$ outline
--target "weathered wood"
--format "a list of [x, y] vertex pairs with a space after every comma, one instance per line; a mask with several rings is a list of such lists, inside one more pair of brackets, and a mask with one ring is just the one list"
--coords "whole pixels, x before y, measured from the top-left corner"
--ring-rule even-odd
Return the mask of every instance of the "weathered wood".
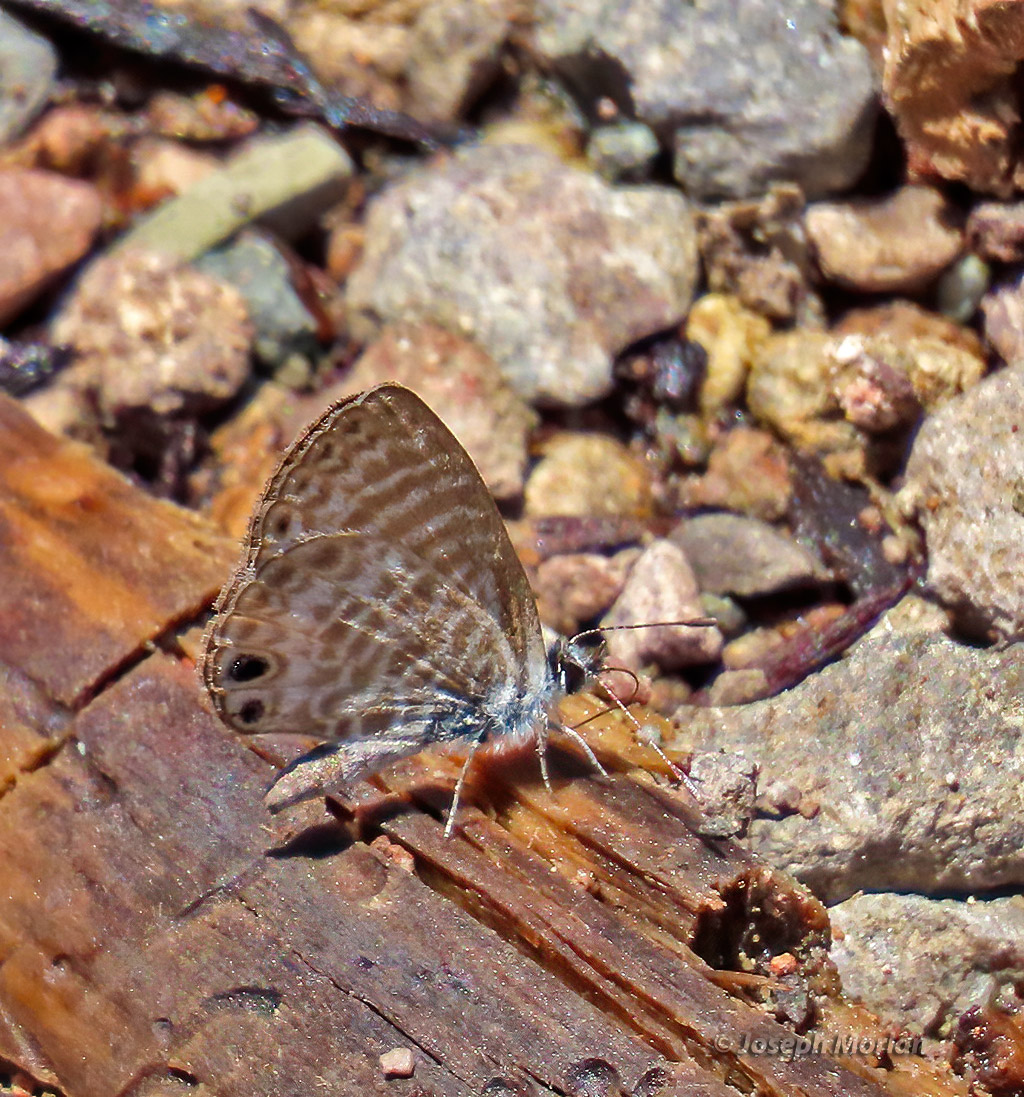
[[[883, 1062], [754, 1054], [741, 1047], [742, 1037], [784, 1041], [793, 1032], [757, 1002], [769, 958], [789, 951], [796, 967], [781, 998], [809, 1017], [809, 988], [821, 997], [819, 1031], [873, 1032], [873, 1019], [835, 999], [825, 912], [808, 892], [730, 842], [700, 837], [692, 802], [634, 769], [650, 755], [611, 717], [587, 728], [612, 777], [599, 779], [568, 750], [554, 751], [555, 794], [542, 788], [529, 747], [521, 759], [492, 759], [474, 769], [457, 835], [445, 841], [441, 821], [460, 760], [427, 753], [406, 761], [333, 802], [337, 823], [317, 804], [303, 810], [319, 827], [282, 846], [297, 823], [268, 817], [261, 800], [274, 768], [213, 718], [173, 628], [217, 588], [235, 554], [198, 519], [147, 498], [78, 447], [55, 441], [0, 400], [0, 585], [0, 619], [12, 626], [0, 642], [0, 1060], [71, 1097], [196, 1093], [406, 1097], [541, 1094], [727, 1097], [736, 1094], [965, 1094], [963, 1083], [922, 1060]], [[414, 1077], [386, 1079], [378, 1057], [396, 1047], [416, 1051]], [[139, 657], [149, 637], [160, 637], [166, 652]]]
[[57, 439], [37, 425], [12, 398], [0, 397], [0, 661], [25, 673], [62, 704], [77, 704], [106, 676], [137, 654], [146, 642], [161, 634], [170, 622], [195, 615], [218, 587], [237, 550], [194, 514], [150, 498], [96, 458], [85, 446]]

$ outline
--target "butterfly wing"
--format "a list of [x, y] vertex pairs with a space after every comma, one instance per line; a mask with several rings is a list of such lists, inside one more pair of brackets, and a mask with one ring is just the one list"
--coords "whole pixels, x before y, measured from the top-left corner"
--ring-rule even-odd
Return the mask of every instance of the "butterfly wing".
[[385, 733], [403, 720], [445, 719], [466, 706], [484, 708], [502, 682], [508, 682], [516, 657], [496, 622], [486, 611], [407, 548], [363, 533], [316, 535], [251, 568], [209, 630], [203, 662], [204, 678], [221, 718], [244, 733], [300, 733], [329, 742]]
[[386, 544], [403, 546], [490, 615], [510, 645], [516, 659], [508, 671], [521, 690], [537, 689], [547, 678], [545, 652], [533, 593], [492, 498], [471, 459], [451, 432], [421, 399], [403, 386], [386, 384], [335, 404], [294, 443], [265, 489], [250, 530], [246, 566], [254, 569], [312, 536], [343, 531], [365, 533]]

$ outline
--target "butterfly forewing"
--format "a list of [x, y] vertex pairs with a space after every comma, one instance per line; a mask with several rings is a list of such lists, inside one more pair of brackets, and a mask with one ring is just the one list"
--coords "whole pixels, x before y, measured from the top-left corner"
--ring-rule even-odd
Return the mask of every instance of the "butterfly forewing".
[[522, 662], [523, 670], [536, 677], [544, 663], [544, 649], [533, 595], [497, 509], [476, 467], [445, 425], [413, 392], [396, 385], [383, 385], [334, 406], [297, 441], [266, 488], [249, 536], [249, 559], [255, 565], [313, 533], [366, 532], [386, 543], [402, 545], [421, 557], [493, 616]]
[[524, 695], [540, 694], [549, 680], [533, 594], [498, 512], [475, 466], [449, 431], [418, 397], [397, 385], [385, 385], [335, 405], [294, 443], [265, 489], [251, 526], [243, 564], [221, 595], [205, 642], [203, 677], [221, 716], [241, 731], [299, 731], [329, 741], [371, 735], [384, 737], [375, 747], [379, 755], [431, 719], [450, 737], [463, 719], [510, 688]]
[[496, 682], [508, 681], [516, 658], [494, 619], [423, 560], [404, 548], [361, 533], [320, 534], [277, 554], [254, 569], [252, 580], [237, 585], [227, 611], [212, 629], [207, 651], [208, 682], [212, 679], [220, 713], [238, 729], [250, 733], [295, 732], [329, 741], [384, 731], [403, 715], [413, 718], [448, 712], [468, 701], [486, 699]]

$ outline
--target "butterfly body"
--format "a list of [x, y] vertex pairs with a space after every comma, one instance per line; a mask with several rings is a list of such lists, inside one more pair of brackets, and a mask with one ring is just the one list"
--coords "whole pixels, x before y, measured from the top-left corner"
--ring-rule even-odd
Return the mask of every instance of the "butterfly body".
[[199, 662], [203, 680], [220, 718], [243, 734], [307, 734], [323, 745], [287, 770], [268, 796], [273, 808], [299, 801], [435, 743], [535, 740], [543, 750], [550, 710], [564, 691], [565, 678], [545, 649], [533, 594], [495, 505], [471, 459], [434, 413], [410, 390], [389, 383], [334, 405], [291, 446], [265, 489], [254, 515], [240, 566], [219, 597]]

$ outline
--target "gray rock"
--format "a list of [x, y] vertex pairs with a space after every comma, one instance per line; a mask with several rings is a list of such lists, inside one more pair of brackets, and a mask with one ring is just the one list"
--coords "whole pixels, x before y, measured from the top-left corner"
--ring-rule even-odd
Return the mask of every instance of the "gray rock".
[[206, 176], [141, 220], [119, 241], [117, 250], [151, 250], [189, 262], [219, 244], [245, 226], [259, 219], [289, 240], [309, 229], [321, 214], [342, 198], [353, 169], [352, 160], [331, 136], [314, 124], [304, 124], [279, 137], [252, 140], [219, 171]]
[[32, 120], [47, 102], [54, 84], [58, 62], [55, 50], [47, 39], [30, 31], [20, 22], [5, 12], [0, 12], [0, 144], [15, 138]]
[[672, 532], [671, 540], [682, 547], [696, 575], [701, 591], [745, 597], [764, 595], [819, 582], [827, 578], [827, 570], [809, 551], [758, 519], [734, 514], [721, 513], [702, 515], [682, 521]]
[[355, 334], [368, 341], [384, 321], [430, 321], [473, 340], [492, 356], [514, 388], [527, 399], [574, 406], [604, 395], [611, 386], [613, 357], [630, 343], [680, 321], [691, 301], [697, 275], [695, 231], [689, 206], [680, 194], [658, 186], [615, 188], [535, 147], [483, 145], [430, 165], [383, 192], [368, 210], [365, 255], [348, 282], [348, 302]]
[[571, 4], [538, 0], [535, 46], [546, 61], [553, 63], [584, 100], [613, 95], [623, 110], [649, 125], [674, 147], [676, 177], [695, 198], [742, 197], [762, 193], [773, 180], [794, 180], [812, 197], [842, 189], [855, 182], [867, 163], [877, 102], [873, 69], [866, 51], [858, 42], [839, 33], [832, 5], [818, 0], [797, 0], [782, 6], [772, 0], [711, 0], [697, 5], [660, 0], [638, 5], [630, 0], [584, 0]]
[[983, 901], [932, 900], [912, 895], [872, 894], [855, 897], [829, 909], [836, 938], [831, 955], [840, 973], [845, 993], [860, 1000], [885, 1021], [927, 1036], [948, 1037], [965, 1009], [987, 1003], [997, 980], [1020, 982], [1024, 977], [1024, 897], [1019, 896]]
[[244, 297], [250, 320], [254, 327], [254, 351], [261, 360], [274, 369], [295, 354], [309, 361], [315, 357], [319, 348], [316, 323], [293, 287], [288, 262], [271, 240], [256, 232], [245, 232], [227, 247], [208, 253], [194, 264], [196, 268], [221, 281], [235, 286]]
[[500, 70], [500, 52], [515, 17], [515, 0], [444, 0], [423, 5], [412, 26], [408, 46], [407, 74], [409, 103], [417, 118], [448, 122], [460, 115]]
[[586, 151], [588, 161], [599, 175], [611, 181], [625, 179], [641, 179], [646, 175], [659, 151], [659, 144], [656, 136], [648, 126], [635, 122], [624, 122], [613, 125], [599, 126], [592, 131]]
[[839, 901], [861, 888], [934, 892], [991, 888], [1024, 883], [1024, 647], [1018, 645], [995, 651], [962, 646], [937, 633], [931, 624], [900, 626], [908, 612], [901, 603], [842, 659], [779, 696], [734, 708], [700, 709], [683, 707], [678, 714], [681, 748], [740, 751], [760, 766], [762, 789], [783, 780], [799, 791], [799, 814], [753, 820], [748, 835], [753, 849], [771, 864], [790, 871], [828, 901]]
[[757, 767], [743, 756], [729, 753], [709, 752], [695, 755], [690, 766], [689, 775], [696, 789], [702, 813], [698, 831], [702, 836], [724, 838], [740, 835], [745, 831], [754, 812], [757, 778]]
[[1020, 430], [1024, 405], [1024, 364], [994, 374], [932, 413], [925, 421], [914, 442], [898, 502], [906, 513], [916, 514], [927, 536], [928, 584], [953, 611], [960, 627], [976, 635], [1015, 640], [1024, 637], [1024, 480], [1024, 430]]

